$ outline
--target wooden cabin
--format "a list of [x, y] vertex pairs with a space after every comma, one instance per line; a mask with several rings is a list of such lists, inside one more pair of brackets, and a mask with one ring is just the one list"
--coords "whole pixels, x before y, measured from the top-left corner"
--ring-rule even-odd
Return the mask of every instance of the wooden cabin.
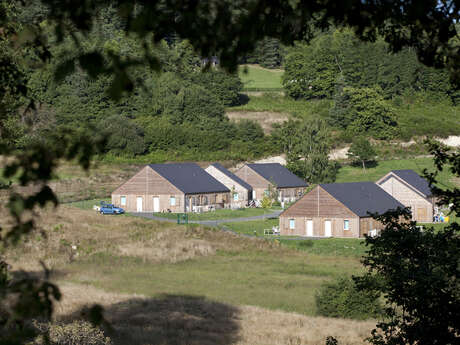
[[381, 178], [376, 183], [388, 193], [404, 205], [411, 208], [412, 215], [412, 219], [418, 222], [422, 222], [426, 223], [433, 222], [434, 210], [435, 204], [428, 181], [421, 177], [414, 170], [393, 170]]
[[204, 170], [225, 186], [231, 191], [230, 200], [230, 204], [232, 208], [239, 208], [248, 206], [248, 204], [252, 197], [252, 192], [253, 190], [251, 186], [240, 178], [218, 163], [214, 163]]
[[198, 212], [227, 207], [231, 191], [195, 163], [175, 163], [173, 164], [148, 164], [130, 179], [115, 190], [112, 194], [112, 204], [123, 208], [129, 212]]
[[237, 176], [247, 183], [253, 188], [252, 199], [261, 201], [268, 191], [270, 185], [277, 188], [279, 201], [290, 202], [297, 200], [303, 195], [307, 186], [307, 183], [288, 170], [287, 168], [278, 163], [265, 163], [261, 164], [247, 164], [234, 173]]
[[327, 237], [339, 237], [358, 238], [370, 233], [375, 233], [384, 228], [382, 224], [370, 217], [369, 213], [377, 213], [382, 214], [391, 209], [403, 208], [403, 205], [373, 182], [357, 182], [353, 183], [343, 183], [321, 184], [309, 192], [282, 213], [279, 218], [279, 227], [281, 235], [290, 236]]

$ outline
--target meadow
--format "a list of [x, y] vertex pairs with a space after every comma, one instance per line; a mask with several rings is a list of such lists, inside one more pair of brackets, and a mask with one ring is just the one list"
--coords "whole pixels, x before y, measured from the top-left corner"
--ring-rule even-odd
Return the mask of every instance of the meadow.
[[[315, 317], [314, 293], [325, 282], [343, 275], [360, 274], [363, 270], [358, 257], [325, 250], [316, 254], [282, 245], [277, 241], [239, 236], [225, 231], [199, 226], [183, 226], [132, 217], [103, 217], [91, 211], [69, 206], [61, 206], [56, 210], [51, 209], [40, 212], [39, 225], [42, 231], [33, 234], [16, 248], [8, 248], [7, 253], [15, 270], [40, 271], [40, 259], [54, 272], [54, 281], [63, 286], [64, 300], [57, 310], [57, 317], [68, 320], [78, 314], [78, 309], [89, 303], [102, 303], [106, 309], [108, 318], [114, 322], [118, 344], [143, 344], [157, 337], [164, 337], [164, 344], [174, 344], [192, 328], [196, 331], [200, 330], [200, 337], [212, 337], [219, 328], [212, 321], [205, 329], [191, 321], [197, 318], [227, 320], [235, 324], [238, 341], [232, 340], [231, 344], [286, 344], [295, 338], [295, 344], [323, 344], [327, 335], [337, 336], [348, 344], [360, 344], [376, 321], [359, 322]], [[127, 323], [139, 332], [134, 339], [126, 340]], [[165, 334], [171, 325], [177, 330], [170, 340]], [[355, 324], [357, 328], [351, 332], [341, 332], [346, 326]], [[169, 322], [157, 321], [167, 314]], [[206, 343], [221, 344], [218, 339]], [[266, 321], [270, 324], [270, 330], [264, 327]], [[152, 319], [147, 319], [141, 315], [152, 315]], [[315, 329], [309, 329], [307, 325], [315, 325]], [[171, 320], [183, 320], [177, 324]], [[256, 321], [261, 324], [245, 324]], [[285, 321], [277, 324], [276, 319]]]
[[240, 65], [238, 70], [238, 74], [240, 78], [243, 83], [243, 91], [281, 91], [282, 89], [281, 79], [284, 72], [283, 70], [272, 69], [268, 69], [261, 67], [257, 65]]

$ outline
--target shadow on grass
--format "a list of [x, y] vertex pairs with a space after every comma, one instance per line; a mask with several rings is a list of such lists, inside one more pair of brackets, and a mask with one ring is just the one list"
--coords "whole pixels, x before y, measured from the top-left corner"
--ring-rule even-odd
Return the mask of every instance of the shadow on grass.
[[[217, 302], [210, 301], [204, 298], [184, 295], [165, 295], [159, 298], [137, 298], [114, 304], [105, 308], [104, 314], [112, 329], [106, 333], [111, 337], [115, 345], [129, 345], [152, 344], [177, 345], [181, 344], [226, 345], [234, 344], [239, 340], [238, 311], [235, 307]], [[84, 309], [66, 317], [62, 321], [69, 321], [81, 317], [84, 313]]]
[[[365, 165], [366, 169], [371, 168], [376, 168], [378, 166], [378, 162], [374, 160], [372, 161], [366, 161]], [[356, 161], [354, 161], [350, 163], [350, 166], [357, 167], [361, 167], [362, 169], [362, 162]]]
[[238, 99], [239, 105], [246, 105], [249, 101], [250, 100], [248, 95], [244, 94], [238, 94]]

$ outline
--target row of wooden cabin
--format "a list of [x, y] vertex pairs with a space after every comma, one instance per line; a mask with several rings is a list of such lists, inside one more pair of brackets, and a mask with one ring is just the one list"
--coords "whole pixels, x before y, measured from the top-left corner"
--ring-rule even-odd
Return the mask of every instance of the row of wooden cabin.
[[175, 163], [173, 164], [148, 164], [112, 193], [112, 203], [123, 208], [129, 212], [200, 212], [229, 207], [237, 208], [246, 206], [252, 201], [260, 201], [268, 192], [270, 188], [276, 189], [280, 201], [285, 202], [297, 201], [280, 215], [280, 231], [282, 235], [290, 235], [320, 237], [359, 237], [382, 229], [383, 225], [375, 221], [370, 214], [382, 213], [395, 208], [410, 207], [412, 212], [412, 219], [419, 222], [433, 222], [434, 202], [428, 182], [412, 170], [394, 170], [375, 182], [366, 182], [321, 184], [305, 194], [307, 183], [278, 163], [260, 164], [247, 164], [233, 174], [219, 163], [215, 163], [204, 169], [193, 163]]
[[435, 203], [428, 182], [412, 170], [393, 170], [375, 183], [367, 182], [321, 184], [314, 188], [281, 214], [279, 219], [280, 233], [284, 235], [293, 236], [291, 235], [314, 237], [362, 237], [366, 234], [374, 235], [384, 228], [383, 224], [373, 219], [371, 214], [382, 214], [390, 210], [401, 208], [410, 207], [413, 221], [428, 223], [433, 221], [434, 207]]
[[198, 212], [227, 207], [246, 207], [251, 200], [260, 201], [267, 192], [271, 186], [277, 190], [280, 201], [289, 202], [295, 201], [303, 195], [307, 186], [306, 182], [302, 180], [278, 163], [256, 164], [247, 164], [233, 174], [219, 163], [215, 163], [204, 169], [193, 163], [175, 163], [171, 164], [148, 164], [130, 179], [115, 190], [112, 194], [112, 203], [123, 208], [129, 212]]

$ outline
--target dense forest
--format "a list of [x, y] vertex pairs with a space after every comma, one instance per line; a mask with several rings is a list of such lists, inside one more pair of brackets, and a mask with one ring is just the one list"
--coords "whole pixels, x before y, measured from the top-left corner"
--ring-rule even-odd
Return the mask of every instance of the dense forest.
[[[134, 157], [139, 160], [152, 161], [179, 160], [245, 160], [277, 153], [294, 154], [296, 163], [305, 162], [301, 148], [292, 148], [292, 135], [302, 138], [315, 126], [326, 132], [324, 146], [320, 150], [326, 152], [331, 148], [331, 132], [341, 133], [339, 140], [351, 142], [354, 136], [363, 136], [385, 140], [401, 137], [398, 128], [398, 117], [394, 105], [412, 95], [421, 95], [432, 102], [442, 102], [456, 107], [460, 101], [460, 92], [451, 85], [447, 71], [427, 67], [418, 62], [415, 52], [408, 48], [396, 54], [390, 52], [386, 43], [380, 37], [373, 43], [364, 43], [356, 38], [351, 30], [337, 29], [322, 33], [309, 43], [299, 42], [294, 47], [285, 47], [276, 39], [267, 38], [258, 44], [254, 53], [242, 59], [242, 63], [257, 63], [268, 68], [285, 68], [283, 84], [287, 97], [310, 102], [328, 98], [332, 104], [322, 123], [310, 125], [296, 120], [277, 127], [270, 135], [264, 133], [259, 124], [249, 120], [232, 122], [225, 115], [226, 109], [245, 101], [241, 95], [243, 86], [237, 74], [229, 74], [219, 68], [219, 64], [210, 63], [195, 53], [189, 43], [172, 33], [153, 46], [143, 46], [134, 37], [126, 36], [123, 31], [124, 24], [112, 6], [98, 12], [91, 35], [80, 37], [78, 46], [71, 37], [66, 38], [63, 44], [51, 45], [51, 56], [45, 66], [34, 63], [40, 59], [32, 55], [16, 59], [21, 78], [27, 79], [29, 94], [35, 102], [36, 110], [3, 120], [2, 127], [10, 133], [8, 140], [19, 149], [37, 141], [44, 140], [58, 128], [76, 128], [88, 133], [106, 133], [109, 139], [104, 152], [105, 160]], [[115, 84], [111, 73], [103, 73], [95, 77], [79, 68], [93, 59], [90, 54], [74, 63], [78, 52], [96, 50], [106, 58], [116, 53], [123, 57], [117, 62], [121, 65], [130, 63], [129, 71], [135, 76], [136, 86], [131, 94], [122, 96], [117, 102], [112, 99], [114, 84], [125, 85], [129, 80], [118, 79]], [[19, 26], [35, 21], [48, 31], [46, 19], [48, 9], [36, 1], [33, 6], [16, 7], [12, 10]], [[134, 61], [146, 50], [152, 57], [151, 67], [137, 65]], [[74, 73], [61, 78], [69, 68], [75, 68]], [[322, 167], [323, 174], [329, 175], [326, 161]], [[294, 170], [307, 171], [303, 163]], [[106, 61], [101, 61], [98, 67], [103, 69]], [[56, 39], [55, 33], [49, 32], [49, 37]]]

